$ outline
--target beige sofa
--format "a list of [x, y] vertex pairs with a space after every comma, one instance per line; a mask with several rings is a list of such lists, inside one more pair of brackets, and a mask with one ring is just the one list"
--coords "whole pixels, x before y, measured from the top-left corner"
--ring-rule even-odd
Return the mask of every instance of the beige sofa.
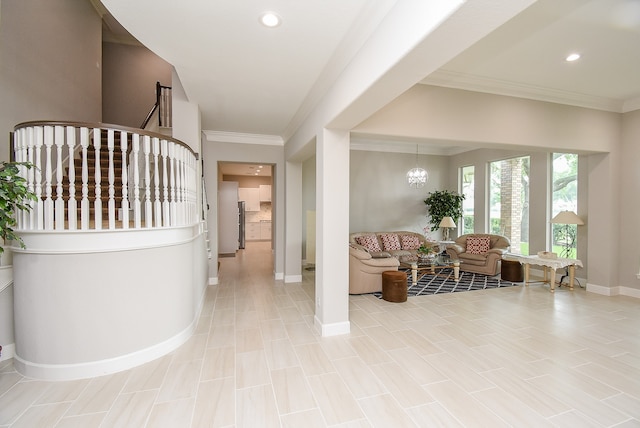
[[[399, 262], [398, 258], [405, 255], [415, 255], [420, 245], [428, 245], [424, 237], [419, 233], [404, 231], [395, 232], [361, 232], [349, 234], [349, 251], [350, 255], [349, 268], [349, 294], [358, 294], [378, 292], [382, 292], [382, 272], [392, 270], [398, 270]], [[393, 238], [393, 234], [397, 237], [397, 241]]]
[[[507, 252], [510, 247], [510, 242], [508, 238], [504, 236], [492, 234], [466, 234], [455, 239], [454, 244], [447, 245], [446, 253], [453, 259], [457, 259], [461, 261], [460, 270], [492, 276], [496, 275], [500, 272], [501, 260], [503, 255]], [[486, 245], [488, 240], [488, 248]]]
[[407, 231], [394, 231], [390, 232], [363, 232], [351, 233], [349, 237], [349, 243], [357, 248], [367, 251], [371, 254], [373, 258], [390, 257], [397, 257], [416, 254], [418, 248], [422, 245], [437, 245], [437, 243], [427, 242], [424, 236], [419, 233]]

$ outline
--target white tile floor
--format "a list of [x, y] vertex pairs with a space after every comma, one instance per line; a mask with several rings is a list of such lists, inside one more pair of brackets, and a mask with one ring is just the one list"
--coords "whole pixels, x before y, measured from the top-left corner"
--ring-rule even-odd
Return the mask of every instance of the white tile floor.
[[147, 365], [109, 376], [70, 382], [48, 382], [26, 379], [16, 373], [11, 360], [0, 363], [0, 427], [8, 427], [352, 427], [545, 427], [640, 427], [640, 300], [631, 298], [598, 296], [578, 288], [573, 292], [560, 288], [554, 295], [541, 285], [412, 298], [407, 303], [393, 304], [368, 296], [350, 296], [351, 334], [321, 339], [313, 330], [313, 272], [305, 272], [302, 284], [286, 284], [272, 279], [271, 254], [268, 243], [250, 243], [238, 258], [221, 258], [220, 286], [210, 286], [196, 333], [182, 348]]

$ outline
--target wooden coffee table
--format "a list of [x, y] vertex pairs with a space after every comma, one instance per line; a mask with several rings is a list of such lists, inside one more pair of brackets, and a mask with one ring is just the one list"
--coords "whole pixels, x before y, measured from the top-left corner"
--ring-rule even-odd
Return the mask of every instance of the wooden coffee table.
[[432, 259], [426, 260], [421, 259], [416, 256], [400, 256], [399, 261], [401, 266], [412, 269], [411, 270], [412, 285], [416, 285], [419, 279], [423, 276], [428, 273], [436, 275], [443, 269], [453, 269], [455, 282], [459, 280], [459, 269], [461, 261], [456, 259], [443, 258], [439, 256]]

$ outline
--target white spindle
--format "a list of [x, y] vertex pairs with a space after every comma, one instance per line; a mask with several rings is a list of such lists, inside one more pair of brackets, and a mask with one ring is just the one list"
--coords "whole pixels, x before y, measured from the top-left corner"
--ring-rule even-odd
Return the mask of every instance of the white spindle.
[[93, 128], [93, 143], [95, 151], [94, 166], [95, 191], [94, 212], [94, 226], [96, 230], [102, 230], [102, 213], [101, 176], [101, 165], [100, 154], [102, 138], [102, 133], [100, 128]]
[[[24, 150], [26, 146], [25, 142], [26, 136], [24, 130], [20, 130], [14, 133], [13, 146], [9, 148], [13, 151], [15, 157], [15, 161], [20, 163], [22, 162], [26, 162], [26, 154]], [[17, 228], [23, 229], [27, 223], [26, 212], [16, 210], [14, 213]], [[25, 172], [23, 167], [18, 167], [20, 177], [26, 177]]]
[[161, 142], [162, 170], [162, 183], [163, 189], [162, 212], [162, 225], [166, 227], [171, 225], [169, 211], [170, 209], [168, 188], [169, 184], [169, 179], [167, 171], [168, 142], [165, 138], [164, 138]]
[[145, 173], [145, 177], [144, 181], [145, 185], [145, 210], [144, 208], [145, 216], [145, 227], [148, 228], [152, 227], [152, 216], [151, 189], [150, 166], [150, 162], [151, 136], [145, 135], [143, 139], [144, 167]]
[[43, 230], [44, 226], [44, 202], [42, 198], [42, 177], [43, 173], [41, 155], [42, 155], [41, 151], [44, 143], [44, 129], [39, 126], [34, 128], [35, 138], [35, 164], [34, 168], [35, 180], [35, 187], [36, 203], [35, 207], [36, 217], [36, 222], [35, 226], [36, 230]]
[[176, 177], [175, 164], [176, 164], [175, 157], [175, 144], [171, 143], [169, 146], [170, 175], [170, 225], [174, 226], [178, 225], [177, 218], [176, 189]]
[[162, 227], [162, 213], [161, 209], [160, 186], [160, 179], [159, 166], [158, 159], [160, 151], [160, 142], [159, 138], [155, 137], [153, 139], [153, 144], [154, 172], [154, 186], [155, 190], [154, 207], [154, 225], [157, 227]]
[[134, 215], [134, 227], [137, 229], [141, 227], [141, 217], [140, 186], [139, 156], [140, 147], [139, 134], [134, 134], [133, 139], [133, 176], [134, 184], [133, 195], [134, 199], [133, 203]]
[[114, 129], [108, 129], [107, 134], [108, 163], [108, 215], [109, 229], [115, 229], [115, 185], [114, 187], [115, 177], [113, 161], [114, 147]]
[[44, 216], [45, 228], [47, 230], [53, 230], [54, 226], [54, 207], [52, 197], [52, 165], [51, 167], [52, 158], [53, 132], [53, 126], [46, 126], [44, 129], [44, 142], [46, 150], [45, 155], [46, 168], [45, 173], [45, 195], [44, 208], [45, 212]]
[[[27, 154], [27, 162], [32, 165], [34, 164], [34, 127], [29, 127], [26, 129], [20, 129]], [[22, 228], [30, 230], [34, 230], [36, 223], [36, 217], [37, 213], [35, 211], [36, 201], [29, 200], [25, 203], [31, 207], [30, 212], [25, 213], [26, 217], [24, 218], [25, 222], [23, 223]], [[35, 172], [33, 167], [26, 171], [27, 188], [29, 192], [34, 193], [35, 187]]]
[[183, 220], [184, 221], [182, 209], [183, 207], [182, 190], [181, 157], [181, 146], [174, 145], [175, 180], [176, 196], [176, 220], [175, 225], [184, 225]]
[[81, 127], [80, 132], [80, 142], [82, 154], [81, 159], [82, 198], [80, 204], [81, 230], [89, 230], [90, 203], [89, 205], [88, 190], [89, 188], [88, 183], [89, 179], [88, 174], [88, 165], [87, 152], [89, 144], [89, 129], [86, 127]]
[[68, 164], [69, 196], [67, 205], [68, 213], [68, 230], [77, 230], [77, 207], [75, 181], [75, 146], [76, 142], [75, 127], [71, 126], [66, 126], [67, 136], [67, 141], [69, 157]]
[[65, 203], [63, 197], [63, 161], [62, 163], [63, 156], [62, 151], [64, 143], [64, 128], [61, 126], [55, 126], [55, 138], [54, 142], [56, 146], [56, 184], [55, 215], [55, 230], [63, 230], [64, 228], [65, 214], [64, 216], [65, 208]]
[[120, 135], [121, 159], [121, 175], [122, 179], [121, 194], [122, 226], [125, 230], [129, 228], [129, 211], [128, 188], [128, 172], [127, 163], [128, 137], [127, 132], [121, 130]]

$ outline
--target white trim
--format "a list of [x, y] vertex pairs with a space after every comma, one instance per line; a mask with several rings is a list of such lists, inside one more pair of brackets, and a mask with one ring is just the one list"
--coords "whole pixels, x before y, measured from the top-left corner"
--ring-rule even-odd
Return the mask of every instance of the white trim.
[[284, 141], [282, 137], [277, 135], [255, 134], [242, 133], [218, 131], [206, 130], [202, 130], [206, 140], [212, 142], [235, 143], [251, 144], [284, 146]]
[[608, 287], [595, 284], [587, 283], [587, 291], [592, 293], [597, 294], [608, 296], [615, 296], [619, 295], [637, 298], [640, 298], [640, 289], [630, 287], [622, 286]]
[[274, 277], [275, 280], [283, 280], [284, 278], [284, 273], [280, 272], [275, 272]]
[[0, 266], [0, 292], [4, 291], [7, 288], [13, 284], [13, 265], [8, 265], [6, 266]]
[[620, 287], [620, 294], [622, 295], [636, 298], [640, 298], [640, 289], [623, 286]]
[[15, 344], [13, 343], [11, 344], [3, 344], [2, 347], [2, 352], [0, 356], [0, 362], [3, 361], [13, 358], [15, 358]]
[[626, 108], [632, 108], [633, 106], [626, 107], [620, 100], [603, 97], [593, 96], [567, 91], [535, 86], [516, 82], [512, 82], [452, 71], [440, 69], [421, 81], [421, 84], [445, 87], [506, 96], [549, 102], [620, 113], [624, 113]]
[[346, 334], [350, 334], [350, 322], [348, 321], [329, 324], [322, 324], [318, 317], [314, 315], [314, 325], [317, 331], [322, 337], [326, 337]]
[[284, 278], [284, 282], [287, 283], [297, 283], [302, 282], [302, 275], [286, 275]]
[[200, 223], [187, 226], [146, 229], [128, 229], [72, 231], [67, 230], [61, 231], [18, 231], [26, 246], [26, 249], [12, 247], [13, 253], [38, 254], [78, 254], [116, 252], [181, 245], [193, 241], [201, 234]]
[[218, 277], [209, 277], [208, 281], [208, 285], [218, 285]]

